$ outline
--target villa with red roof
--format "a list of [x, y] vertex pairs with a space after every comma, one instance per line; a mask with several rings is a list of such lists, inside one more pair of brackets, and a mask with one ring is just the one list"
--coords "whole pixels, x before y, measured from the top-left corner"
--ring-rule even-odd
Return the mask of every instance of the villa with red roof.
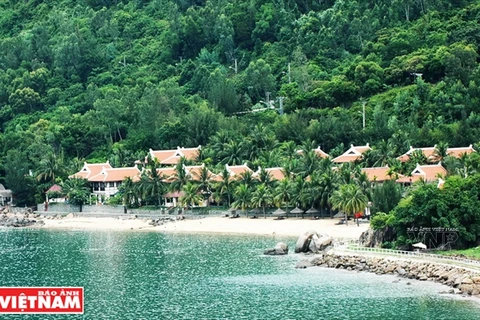
[[411, 176], [403, 176], [395, 181], [399, 183], [410, 184], [422, 180], [426, 182], [437, 182], [441, 177], [445, 177], [447, 174], [447, 172], [440, 163], [433, 165], [421, 165], [417, 164], [416, 168], [412, 171]]
[[[269, 173], [273, 181], [274, 180], [280, 181], [283, 180], [285, 177], [285, 175], [282, 167], [275, 167], [273, 168], [266, 168], [265, 171]], [[259, 167], [258, 169], [253, 175], [254, 178], [258, 178], [260, 176], [261, 168]]]
[[118, 188], [125, 179], [130, 178], [135, 180], [140, 176], [140, 171], [135, 164], [135, 167], [119, 168], [107, 168], [105, 167], [96, 175], [89, 177], [88, 180], [92, 185], [93, 194], [95, 195], [103, 200], [108, 198], [114, 195], [118, 192]]
[[[225, 167], [227, 171], [228, 171], [230, 176], [230, 180], [238, 179], [243, 173], [247, 172], [254, 173], [247, 165], [248, 164], [240, 165], [230, 166], [226, 163]], [[222, 180], [221, 174], [218, 174], [214, 176], [213, 175], [212, 180], [218, 182]]]
[[[414, 151], [419, 150], [423, 153], [426, 158], [428, 162], [435, 162], [439, 161], [438, 157], [436, 154], [436, 146], [433, 147], [417, 148], [410, 147], [410, 150], [405, 153], [397, 158], [400, 162], [407, 162], [410, 158], [410, 156]], [[447, 148], [447, 154], [452, 157], [459, 158], [463, 155], [467, 155], [475, 152], [472, 145], [465, 147]]]
[[361, 171], [366, 174], [370, 182], [386, 182], [384, 181], [395, 179], [395, 175], [391, 175], [390, 167], [386, 166], [384, 167], [378, 167], [362, 168]]
[[102, 163], [90, 164], [84, 161], [84, 165], [80, 171], [68, 177], [71, 178], [75, 178], [86, 179], [88, 180], [89, 178], [98, 174], [102, 171], [103, 168], [112, 168], [109, 162], [108, 160], [106, 163]]
[[[320, 146], [315, 149], [311, 150], [314, 151], [317, 156], [321, 158], [327, 158], [330, 156], [320, 148]], [[303, 150], [297, 150], [296, 152], [299, 154], [303, 154]]]
[[179, 162], [182, 157], [187, 160], [194, 161], [198, 158], [201, 146], [197, 146], [199, 147], [191, 148], [177, 147], [177, 149], [171, 150], [154, 150], [150, 149], [149, 154], [152, 158], [157, 159], [161, 165], [175, 165]]
[[351, 148], [341, 155], [337, 157], [332, 160], [333, 163], [340, 163], [353, 162], [358, 161], [362, 159], [362, 154], [371, 149], [368, 143], [364, 146], [355, 146], [351, 145]]

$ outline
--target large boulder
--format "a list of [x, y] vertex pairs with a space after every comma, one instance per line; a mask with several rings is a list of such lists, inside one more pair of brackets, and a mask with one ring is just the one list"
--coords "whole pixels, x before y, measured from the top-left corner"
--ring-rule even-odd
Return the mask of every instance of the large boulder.
[[318, 253], [323, 251], [328, 247], [332, 245], [333, 239], [332, 237], [326, 235], [322, 236], [317, 236], [319, 235], [313, 234], [309, 246], [309, 251], [313, 253]]
[[295, 268], [304, 269], [310, 267], [314, 266], [313, 265], [310, 261], [306, 260], [302, 260], [298, 262], [297, 263], [295, 267]]
[[301, 235], [300, 235], [296, 243], [295, 253], [308, 253], [306, 252], [318, 253], [324, 250], [331, 245], [333, 240], [331, 236], [325, 235], [319, 235], [315, 230], [311, 230]]
[[264, 251], [264, 254], [267, 255], [284, 255], [288, 254], [288, 245], [282, 242], [278, 242], [274, 248], [269, 248]]
[[389, 227], [385, 227], [381, 229], [374, 230], [370, 228], [366, 231], [362, 233], [359, 239], [359, 245], [367, 247], [381, 247], [382, 243], [386, 241], [393, 241], [395, 238], [395, 232], [393, 228]]

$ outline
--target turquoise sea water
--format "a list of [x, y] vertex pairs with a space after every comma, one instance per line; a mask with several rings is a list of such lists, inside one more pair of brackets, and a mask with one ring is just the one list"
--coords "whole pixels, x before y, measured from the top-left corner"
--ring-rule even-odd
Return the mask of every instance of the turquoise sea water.
[[405, 279], [393, 284], [394, 277], [320, 268], [294, 269], [298, 256], [267, 257], [262, 255], [264, 248], [272, 246], [279, 241], [286, 241], [292, 247], [295, 239], [267, 237], [212, 235], [165, 234], [152, 232], [133, 232], [22, 230], [0, 229], [0, 286], [85, 286], [85, 315], [0, 315], [0, 319], [456, 319], [480, 319], [480, 303], [439, 295], [438, 291], [446, 289], [434, 283], [414, 282], [408, 286]]

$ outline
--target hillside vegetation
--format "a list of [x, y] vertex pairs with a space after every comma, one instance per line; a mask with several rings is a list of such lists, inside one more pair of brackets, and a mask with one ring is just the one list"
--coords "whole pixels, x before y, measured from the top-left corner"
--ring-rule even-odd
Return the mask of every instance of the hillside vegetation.
[[[21, 1], [5, 0], [0, 3], [0, 176], [0, 182], [13, 189], [20, 203], [33, 203], [40, 200], [45, 189], [55, 181], [75, 172], [83, 161], [110, 161], [115, 166], [131, 166], [134, 161], [144, 157], [149, 148], [160, 149], [202, 145], [202, 161], [212, 165], [248, 163], [252, 167], [280, 166], [288, 161], [275, 152], [279, 144], [288, 149], [320, 147], [333, 155], [338, 155], [351, 144], [366, 144], [385, 149], [391, 157], [407, 151], [410, 145], [421, 147], [443, 143], [455, 147], [480, 142], [480, 71], [478, 63], [478, 49], [480, 38], [480, 5], [477, 1], [415, 0], [338, 1], [330, 0], [252, 0], [246, 1], [208, 0], [155, 0], [151, 1], [91, 0], [29, 0]], [[283, 115], [277, 110], [249, 113], [245, 111], [268, 106], [267, 98], [278, 108], [280, 104], [279, 97], [283, 97]], [[362, 102], [366, 105], [365, 129], [362, 123]]]

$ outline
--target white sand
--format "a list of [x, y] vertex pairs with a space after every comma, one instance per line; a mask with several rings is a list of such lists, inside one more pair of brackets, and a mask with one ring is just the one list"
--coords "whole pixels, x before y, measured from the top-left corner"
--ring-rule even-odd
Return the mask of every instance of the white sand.
[[44, 219], [45, 225], [41, 228], [64, 229], [108, 230], [132, 230], [155, 231], [174, 233], [176, 232], [187, 233], [215, 233], [238, 234], [275, 235], [289, 236], [296, 237], [305, 232], [312, 229], [320, 233], [329, 235], [335, 238], [358, 238], [362, 232], [368, 229], [368, 224], [361, 224], [358, 226], [352, 222], [347, 226], [343, 225], [335, 225], [339, 219], [327, 219], [314, 220], [295, 218], [290, 218], [282, 220], [276, 220], [269, 218], [248, 219], [244, 217], [235, 219], [224, 218], [220, 217], [209, 217], [201, 219], [186, 220], [166, 223], [162, 226], [154, 227], [148, 224], [149, 219], [128, 219], [85, 217], [75, 217], [56, 220]]
[[347, 226], [343, 225], [335, 225], [340, 219], [330, 219], [330, 218], [315, 220], [296, 218], [290, 218], [282, 220], [275, 220], [272, 218], [262, 219], [264, 218], [253, 219], [241, 218], [233, 219], [218, 217], [210, 217], [202, 219], [187, 220], [170, 223], [154, 228], [166, 232], [188, 232], [242, 234], [273, 235], [278, 235], [298, 237], [301, 234], [312, 229], [322, 234], [327, 234], [335, 238], [359, 238], [362, 232], [368, 229], [368, 224], [361, 224], [358, 226], [352, 222]]
[[86, 217], [77, 217], [69, 218], [65, 217], [65, 218], [58, 220], [54, 220], [44, 219], [45, 225], [41, 228], [62, 229], [76, 229], [99, 230], [139, 230], [148, 228], [152, 228], [152, 226], [148, 225], [148, 221], [143, 220], [139, 219], [124, 219], [108, 218]]

